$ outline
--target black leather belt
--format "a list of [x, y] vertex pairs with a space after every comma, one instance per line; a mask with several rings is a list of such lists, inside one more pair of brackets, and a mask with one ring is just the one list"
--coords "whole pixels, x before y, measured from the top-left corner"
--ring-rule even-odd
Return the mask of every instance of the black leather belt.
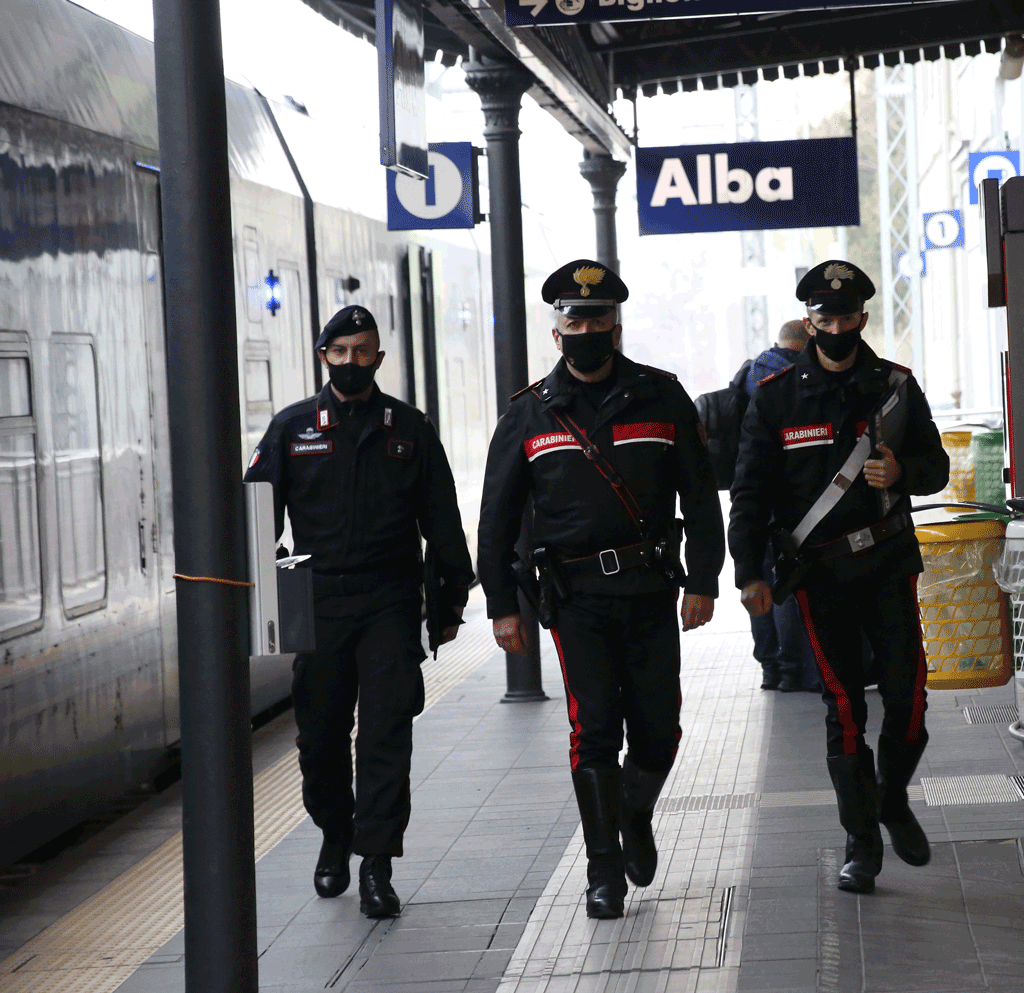
[[614, 575], [620, 572], [646, 565], [652, 565], [654, 558], [654, 542], [644, 541], [629, 546], [605, 549], [593, 555], [577, 558], [561, 559], [558, 564], [566, 580], [588, 575]]
[[877, 524], [851, 532], [831, 541], [806, 546], [818, 561], [825, 561], [859, 553], [896, 535], [912, 525], [912, 520], [909, 514], [901, 512]]

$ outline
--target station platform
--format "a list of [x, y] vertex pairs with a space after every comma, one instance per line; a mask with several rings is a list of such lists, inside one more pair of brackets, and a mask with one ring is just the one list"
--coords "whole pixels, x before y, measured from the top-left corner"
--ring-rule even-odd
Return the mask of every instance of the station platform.
[[[844, 842], [824, 758], [824, 707], [815, 694], [764, 692], [737, 592], [726, 586], [710, 625], [682, 636], [682, 737], [678, 759], [654, 816], [661, 861], [652, 886], [630, 892], [622, 921], [589, 921], [585, 915], [585, 855], [568, 767], [568, 725], [557, 660], [545, 634], [542, 677], [549, 701], [504, 705], [505, 657], [494, 646], [478, 591], [458, 640], [424, 665], [428, 703], [414, 730], [413, 809], [404, 858], [393, 863], [403, 914], [394, 920], [368, 921], [359, 914], [356, 886], [332, 901], [316, 897], [311, 881], [321, 837], [302, 809], [290, 711], [254, 733], [260, 990], [297, 993], [328, 989], [358, 993], [733, 993], [951, 993], [1024, 991], [1024, 747], [1005, 730], [1014, 716], [1012, 684], [993, 690], [930, 692], [927, 719], [932, 739], [911, 790], [911, 802], [932, 842], [932, 862], [916, 870], [898, 861], [888, 843], [875, 894], [861, 897], [834, 888]], [[0, 992], [171, 993], [184, 990], [179, 786], [154, 797], [89, 840], [68, 850], [35, 876], [0, 893]], [[875, 737], [882, 704], [872, 691], [868, 704]]]

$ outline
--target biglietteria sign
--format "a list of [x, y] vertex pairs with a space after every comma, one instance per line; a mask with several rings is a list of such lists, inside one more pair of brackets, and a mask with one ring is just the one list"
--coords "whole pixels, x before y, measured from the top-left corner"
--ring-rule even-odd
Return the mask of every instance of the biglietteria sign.
[[636, 170], [640, 234], [655, 234], [859, 225], [859, 203], [856, 142], [854, 138], [839, 138], [712, 145], [636, 148]]

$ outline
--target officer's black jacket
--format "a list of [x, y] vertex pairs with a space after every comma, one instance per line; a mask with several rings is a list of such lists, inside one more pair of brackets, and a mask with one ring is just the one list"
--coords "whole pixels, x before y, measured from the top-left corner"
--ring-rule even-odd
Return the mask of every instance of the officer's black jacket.
[[[508, 616], [519, 611], [511, 566], [526, 498], [532, 492], [535, 510], [534, 543], [565, 557], [584, 556], [637, 543], [641, 536], [615, 491], [553, 417], [551, 409], [568, 412], [614, 466], [638, 502], [652, 537], [663, 535], [675, 517], [677, 492], [681, 498], [685, 527], [686, 592], [718, 596], [717, 578], [724, 562], [724, 530], [714, 477], [693, 403], [675, 377], [616, 355], [616, 381], [595, 414], [562, 359], [537, 387], [540, 398], [528, 390], [514, 397], [507, 412], [500, 418], [490, 444], [483, 488], [479, 535], [479, 575], [486, 594], [488, 617]], [[667, 589], [669, 581], [649, 568], [638, 568], [609, 577], [595, 576], [588, 586], [590, 592], [628, 594]]]
[[[792, 532], [849, 456], [867, 422], [867, 417], [890, 387], [890, 370], [903, 368], [878, 357], [863, 341], [846, 382], [822, 369], [812, 341], [789, 368], [759, 383], [745, 414], [732, 497], [728, 543], [735, 562], [735, 579], [738, 589], [764, 576], [763, 562], [772, 522]], [[889, 514], [909, 510], [909, 494], [929, 494], [942, 489], [948, 481], [949, 461], [922, 391], [911, 374], [908, 380], [908, 419], [902, 443], [893, 451], [904, 472], [891, 490], [899, 497]], [[922, 561], [913, 529], [909, 528], [894, 537], [857, 554], [829, 561], [826, 566], [839, 578], [867, 577], [874, 569], [910, 574], [922, 571]], [[869, 486], [861, 470], [846, 494], [807, 537], [806, 545], [829, 540], [880, 521], [877, 491]]]
[[419, 578], [420, 534], [434, 547], [441, 574], [450, 585], [453, 605], [464, 605], [473, 574], [450, 466], [433, 426], [421, 412], [374, 387], [370, 398], [360, 406], [366, 422], [356, 441], [339, 421], [351, 405], [338, 403], [328, 382], [320, 393], [290, 406], [276, 414], [251, 459], [244, 481], [268, 481], [274, 485], [276, 535], [281, 536], [286, 507], [291, 523], [295, 554], [309, 554], [313, 571], [336, 573], [390, 572]]

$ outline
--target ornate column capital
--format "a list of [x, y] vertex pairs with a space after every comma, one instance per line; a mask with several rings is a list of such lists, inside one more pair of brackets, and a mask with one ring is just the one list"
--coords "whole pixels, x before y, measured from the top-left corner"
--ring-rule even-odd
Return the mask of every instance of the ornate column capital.
[[535, 84], [533, 75], [516, 63], [501, 61], [482, 56], [464, 65], [468, 84], [480, 98], [485, 117], [485, 138], [489, 141], [519, 135], [518, 118], [522, 95]]
[[626, 169], [626, 164], [606, 155], [587, 155], [579, 166], [581, 174], [590, 183], [595, 203], [595, 208], [614, 208], [617, 185]]

